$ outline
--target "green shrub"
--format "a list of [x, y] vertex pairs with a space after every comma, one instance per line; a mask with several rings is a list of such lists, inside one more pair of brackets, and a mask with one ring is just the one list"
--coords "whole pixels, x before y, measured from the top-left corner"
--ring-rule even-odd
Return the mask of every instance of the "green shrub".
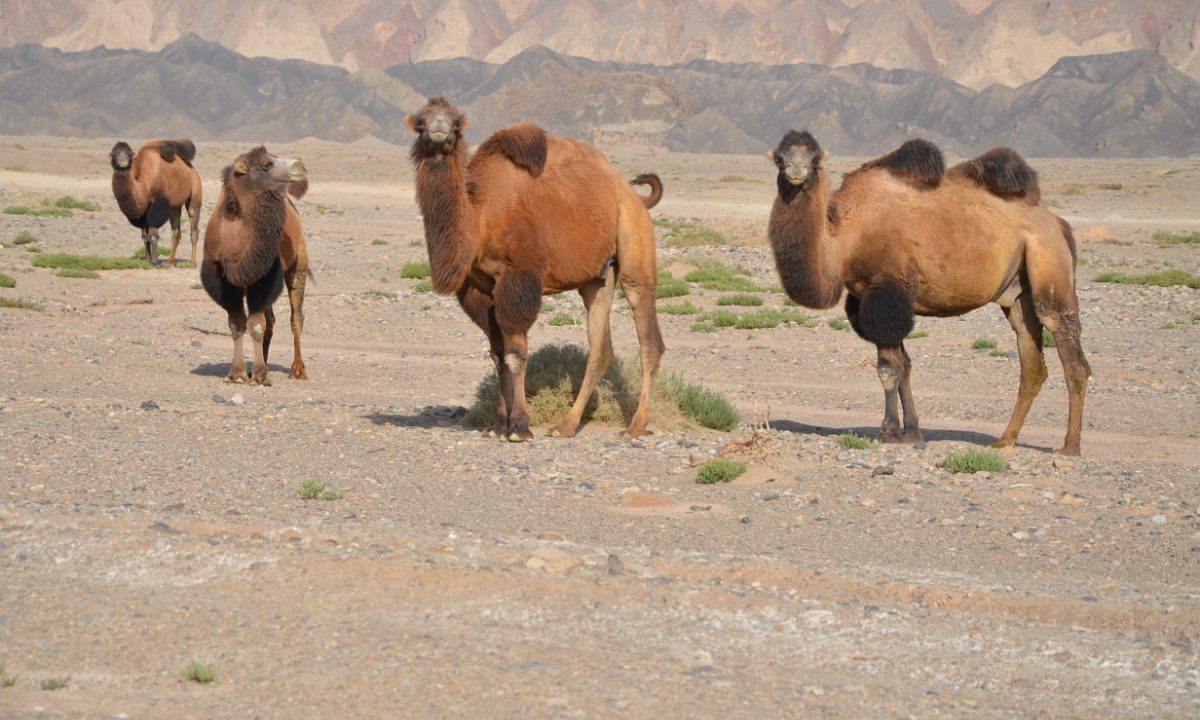
[[393, 297], [393, 293], [377, 289], [369, 289], [367, 292], [368, 295], [380, 297], [389, 298]]
[[401, 269], [400, 274], [400, 278], [419, 279], [429, 278], [431, 271], [430, 266], [428, 262], [414, 262], [412, 263], [406, 263]]
[[68, 194], [61, 197], [54, 203], [55, 207], [68, 210], [77, 209], [92, 212], [98, 211], [102, 208], [99, 203], [93, 201], [83, 200], [78, 200]]
[[714, 333], [719, 330], [713, 325], [706, 322], [693, 323], [690, 327], [691, 332]]
[[13, 245], [21, 245], [30, 244], [38, 242], [38, 238], [32, 235], [23, 232], [16, 237], [13, 241]]
[[333, 488], [325, 490], [320, 499], [327, 501], [334, 501], [344, 499], [345, 495], [345, 491], [341, 489]]
[[714, 229], [682, 222], [678, 223], [661, 219], [657, 226], [668, 228], [664, 238], [668, 247], [692, 247], [710, 245], [724, 245], [728, 242], [721, 233]]
[[833, 318], [827, 321], [827, 325], [832, 329], [840, 331], [844, 330], [850, 325], [844, 317], [839, 317], [837, 318]]
[[736, 325], [738, 318], [734, 312], [726, 310], [718, 310], [707, 314], [708, 321], [718, 328], [723, 327], [732, 327]]
[[747, 313], [737, 319], [736, 327], [747, 330], [762, 329], [770, 329], [776, 327], [780, 321], [776, 318], [767, 313]]
[[679, 304], [667, 304], [658, 307], [658, 312], [663, 314], [674, 315], [693, 315], [697, 314], [701, 311], [689, 301]]
[[658, 282], [656, 290], [656, 298], [660, 299], [684, 296], [690, 294], [690, 286], [684, 281], [674, 278], [670, 272], [659, 272]]
[[387, 241], [380, 239], [374, 239], [371, 241], [371, 245], [376, 246], [385, 246], [389, 244]]
[[931, 336], [930, 335], [929, 331], [923, 330], [914, 330], [907, 335], [905, 339], [918, 339], [923, 338]]
[[789, 297], [786, 297], [783, 302], [786, 306], [795, 307], [800, 307], [800, 304]]
[[409, 246], [412, 247], [424, 247], [424, 241], [419, 239], [410, 241]]
[[752, 272], [744, 266], [737, 262], [726, 263], [718, 259], [709, 257], [696, 252], [693, 252], [678, 256], [677, 260], [682, 263], [690, 264], [701, 270], [707, 270], [724, 271], [730, 275], [743, 275], [748, 277], [752, 276]]
[[1095, 282], [1124, 284], [1129, 285], [1142, 285], [1162, 287], [1183, 286], [1194, 288], [1200, 288], [1200, 277], [1195, 277], [1183, 270], [1173, 269], [1159, 272], [1136, 276], [1131, 276], [1123, 273], [1113, 272], [1102, 273], [1095, 278]]
[[72, 217], [73, 213], [69, 210], [61, 208], [52, 207], [48, 207], [36, 209], [25, 206], [10, 206], [3, 210], [3, 214], [48, 217]]
[[55, 273], [56, 277], [79, 279], [100, 279], [101, 275], [93, 271], [67, 268], [64, 268]]
[[1000, 349], [993, 349], [990, 353], [991, 356], [996, 357], [1006, 357], [1008, 353], [1004, 350]]
[[1057, 342], [1053, 334], [1047, 329], [1043, 328], [1042, 335], [1042, 344], [1043, 348], [1057, 348]]
[[196, 682], [202, 684], [207, 684], [213, 682], [216, 678], [217, 674], [215, 669], [215, 665], [205, 665], [197, 661], [192, 660], [189, 665], [180, 671], [179, 675], [182, 680]]
[[321, 482], [313, 480], [304, 480], [300, 486], [296, 491], [300, 499], [305, 500], [310, 500], [318, 498], [325, 489], [325, 484]]
[[747, 178], [741, 175], [737, 174], [729, 174], [722, 176], [718, 181], [724, 183], [739, 182], [746, 182], [749, 180]]
[[751, 294], [738, 293], [740, 294], [727, 295], [719, 297], [716, 303], [719, 306], [762, 306], [764, 303], [764, 298]]
[[5, 297], [0, 297], [0, 308], [19, 309], [26, 309], [41, 312], [45, 310], [44, 306], [37, 303], [19, 298], [14, 299]]
[[734, 276], [732, 272], [722, 267], [723, 268], [702, 268], [689, 272], [684, 279], [688, 282], [696, 283], [714, 281], [726, 281], [731, 280]]
[[1179, 235], [1162, 232], [1153, 234], [1153, 239], [1169, 245], [1174, 244], [1200, 244], [1200, 233], [1192, 233], [1188, 235]]
[[54, 253], [34, 258], [32, 262], [34, 267], [75, 269], [96, 271], [101, 270], [150, 269], [153, 268], [147, 261], [133, 258], [111, 257], [105, 257], [93, 255], [79, 255], [64, 253]]
[[555, 305], [548, 303], [543, 303], [543, 304], [539, 312], [542, 313], [546, 313], [553, 312], [557, 309]]
[[545, 322], [549, 325], [554, 326], [583, 325], [584, 323], [573, 316], [565, 313], [559, 313]]
[[199, 283], [195, 283], [188, 286], [193, 290], [198, 290], [203, 289], [203, 285]]
[[998, 344], [996, 340], [985, 338], [978, 338], [972, 342], [972, 349], [991, 349], [996, 348]]
[[670, 398], [684, 415], [703, 427], [720, 431], [730, 431], [737, 428], [741, 421], [741, 415], [733, 405], [722, 395], [699, 384], [686, 382], [680, 373], [672, 373], [660, 382], [666, 397]]
[[414, 285], [412, 288], [413, 292], [424, 293], [433, 292], [432, 282], [429, 280], [424, 280]]
[[[157, 245], [157, 255], [160, 257], [168, 257], [170, 253], [170, 248], [162, 245]], [[146, 250], [144, 245], [136, 249], [133, 258], [145, 260], [146, 256]]]
[[11, 276], [6, 274], [0, 273], [0, 288], [12, 288], [16, 286], [16, 280]]
[[996, 452], [975, 447], [971, 447], [964, 450], [953, 452], [946, 455], [943, 460], [942, 467], [953, 473], [973, 473], [983, 471], [994, 473], [1003, 472], [1007, 466], [1006, 461]]
[[714, 459], [701, 466], [698, 471], [697, 482], [704, 484], [714, 484], [720, 482], [729, 482], [743, 474], [748, 466], [744, 463], [720, 459]]
[[52, 691], [64, 688], [70, 683], [70, 676], [66, 676], [59, 678], [53, 678], [42, 681], [40, 685], [43, 691]]
[[837, 444], [845, 449], [860, 450], [864, 450], [871, 449], [877, 446], [877, 441], [861, 437], [852, 432], [838, 436], [836, 439]]
[[25, 248], [26, 251], [32, 253], [42, 253], [42, 249], [39, 247], [30, 245]]

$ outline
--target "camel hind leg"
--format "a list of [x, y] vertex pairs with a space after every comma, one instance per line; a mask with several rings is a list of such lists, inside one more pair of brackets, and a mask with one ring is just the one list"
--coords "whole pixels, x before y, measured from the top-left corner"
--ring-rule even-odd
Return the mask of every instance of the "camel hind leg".
[[274, 317], [272, 305], [282, 292], [284, 282], [281, 264], [277, 257], [270, 270], [261, 278], [246, 289], [246, 299], [249, 316], [247, 321], [250, 334], [255, 346], [255, 359], [250, 378], [251, 384], [271, 385], [267, 362], [267, 354], [274, 327]]
[[1018, 398], [1009, 422], [999, 441], [991, 447], [998, 449], [1005, 449], [1014, 447], [1032, 404], [1048, 375], [1043, 353], [1042, 336], [1043, 328], [1034, 309], [1031, 292], [1027, 291], [1018, 296], [1010, 308], [1003, 308], [1006, 317], [1016, 333], [1018, 354], [1020, 363], [1020, 376]]
[[293, 336], [294, 356], [289, 378], [294, 379], [307, 380], [306, 369], [301, 352], [301, 337], [304, 322], [303, 305], [308, 269], [297, 264], [285, 272], [284, 278], [290, 305], [290, 324]]
[[[633, 312], [639, 344], [642, 378], [638, 407], [629, 425], [622, 433], [623, 437], [636, 438], [645, 434], [650, 417], [650, 409], [656, 376], [665, 348], [657, 323], [656, 292], [657, 275], [652, 273], [647, 280], [638, 281], [627, 276], [622, 277], [621, 284]], [[655, 269], [653, 263], [648, 270], [653, 273]]]
[[560, 423], [549, 430], [547, 434], [553, 437], [573, 437], [582, 419], [583, 413], [600, 379], [607, 370], [614, 357], [611, 340], [610, 319], [611, 306], [615, 292], [615, 268], [610, 264], [601, 278], [594, 279], [578, 289], [586, 309], [588, 328], [589, 352], [586, 370], [579, 393], [572, 408]]
[[172, 208], [170, 220], [170, 224], [172, 231], [172, 240], [170, 253], [166, 263], [168, 267], [175, 267], [177, 250], [181, 239], [181, 219], [183, 207]]

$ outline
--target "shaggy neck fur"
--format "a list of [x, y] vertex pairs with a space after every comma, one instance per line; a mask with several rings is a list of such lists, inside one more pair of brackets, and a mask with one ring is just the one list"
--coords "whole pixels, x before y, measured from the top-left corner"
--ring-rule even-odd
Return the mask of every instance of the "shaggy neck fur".
[[822, 309], [833, 307], [840, 299], [843, 287], [834, 245], [829, 238], [828, 215], [831, 194], [829, 177], [823, 169], [818, 169], [810, 187], [791, 185], [780, 172], [779, 193], [773, 207], [769, 222], [768, 233], [781, 282], [789, 297], [804, 307]]
[[465, 171], [468, 148], [466, 142], [458, 138], [449, 154], [434, 151], [419, 140], [413, 147], [412, 160], [417, 167], [416, 196], [422, 212], [433, 288], [438, 294], [449, 294], [457, 291], [463, 284], [476, 256], [475, 206], [469, 200]]
[[145, 216], [148, 203], [148, 195], [137, 179], [139, 172], [136, 158], [128, 169], [114, 169], [112, 180], [112, 191], [121, 211], [131, 224], [141, 229], [145, 226]]
[[255, 192], [241, 185], [244, 176], [235, 176], [230, 167], [224, 170], [225, 180], [221, 205], [217, 210], [227, 219], [238, 218], [247, 227], [249, 245], [237, 261], [222, 268], [225, 278], [235, 286], [247, 287], [265, 276], [278, 257], [287, 216], [285, 190], [262, 190]]

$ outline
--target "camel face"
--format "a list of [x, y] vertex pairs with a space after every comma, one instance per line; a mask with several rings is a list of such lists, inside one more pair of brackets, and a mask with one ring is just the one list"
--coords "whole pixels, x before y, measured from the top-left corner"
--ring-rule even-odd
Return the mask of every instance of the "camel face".
[[785, 135], [779, 146], [768, 154], [780, 171], [779, 181], [794, 186], [804, 185], [811, 178], [824, 160], [828, 158], [828, 153], [822, 150], [816, 140], [806, 131], [799, 132], [792, 130]]
[[127, 171], [131, 166], [134, 155], [134, 153], [130, 145], [122, 141], [115, 144], [110, 154], [110, 162], [113, 169], [120, 171]]
[[303, 163], [295, 159], [277, 157], [270, 154], [265, 147], [260, 146], [250, 152], [238, 157], [233, 166], [234, 177], [242, 178], [254, 192], [282, 192], [290, 183], [304, 181], [307, 176]]
[[465, 117], [441, 95], [430, 99], [426, 105], [416, 113], [405, 117], [405, 124], [419, 135], [418, 140], [414, 147], [414, 153], [424, 157], [432, 155], [443, 155], [451, 153], [468, 124]]

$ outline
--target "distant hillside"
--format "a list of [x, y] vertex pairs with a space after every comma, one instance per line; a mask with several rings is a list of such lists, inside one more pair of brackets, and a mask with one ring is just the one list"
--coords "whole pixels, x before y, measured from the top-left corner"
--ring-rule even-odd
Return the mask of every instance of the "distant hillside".
[[774, 145], [788, 128], [809, 128], [832, 152], [876, 155], [913, 136], [927, 137], [952, 152], [966, 156], [1003, 144], [1032, 156], [1200, 156], [1200, 85], [1151, 50], [1060, 59], [1044, 76], [1017, 88], [993, 86], [979, 93], [936, 74], [859, 65], [835, 68], [812, 64], [775, 65], [719, 63], [702, 59], [665, 67], [590, 61], [535, 46], [498, 65], [464, 58], [392, 66], [386, 73], [370, 70], [351, 74], [342, 68], [294, 60], [248, 58], [190, 35], [155, 53], [103, 49], [74, 54], [30, 45], [0, 49], [0, 134], [183, 136], [249, 141], [289, 141], [311, 136], [348, 143], [368, 135], [407, 145], [413, 136], [401, 120], [429, 95], [445, 94], [471, 117], [468, 139], [475, 144], [499, 126], [522, 120], [536, 121], [552, 132], [607, 145], [632, 144], [698, 152], [760, 152]]
[[722, 62], [776, 64], [813, 63], [836, 66], [865, 62], [882, 68], [927, 71], [979, 90], [997, 82], [1012, 88], [1040, 77], [1061, 57], [1144, 49], [1157, 51], [1179, 70], [1200, 81], [1200, 3], [1195, 0], [336, 0], [107, 0], [0, 0], [0, 47], [29, 42], [76, 52], [99, 46], [156, 51], [191, 32], [249, 56], [301, 59], [355, 70], [462, 57], [501, 64], [535, 45], [595, 60], [670, 65], [700, 59]]

